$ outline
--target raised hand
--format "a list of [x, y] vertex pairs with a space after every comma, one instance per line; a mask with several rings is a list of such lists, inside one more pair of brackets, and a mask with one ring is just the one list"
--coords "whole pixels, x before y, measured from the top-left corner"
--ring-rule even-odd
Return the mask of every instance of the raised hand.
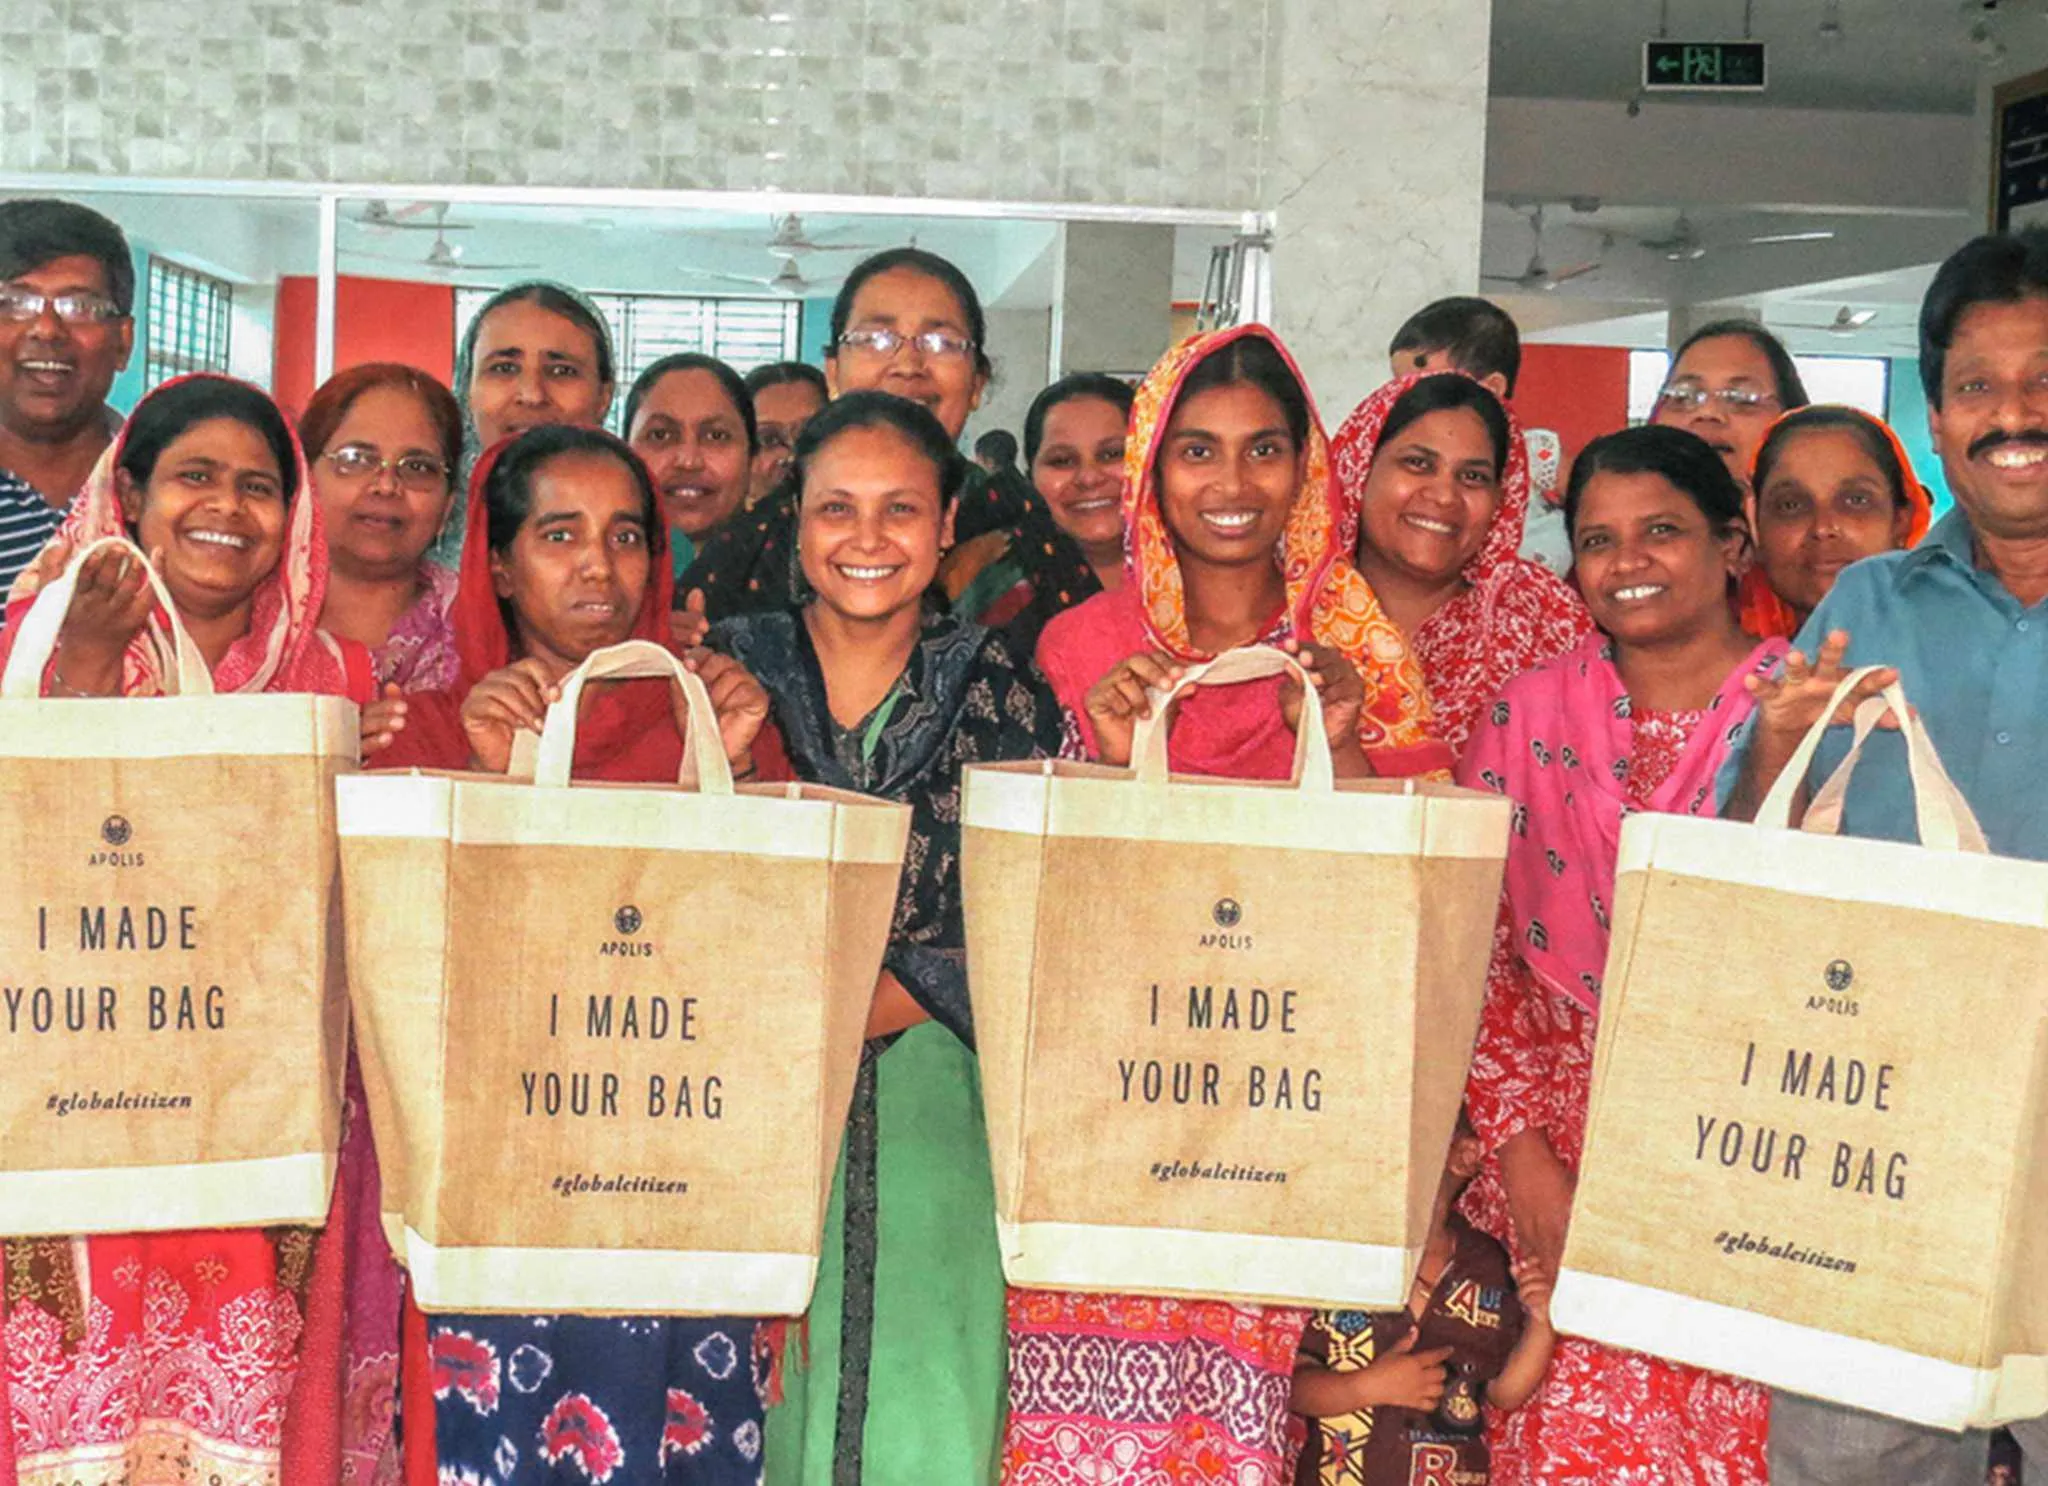
[[386, 683], [379, 697], [362, 709], [360, 726], [361, 756], [365, 761], [389, 747], [406, 724], [407, 705], [400, 687], [394, 683]]
[[670, 617], [670, 632], [673, 641], [678, 648], [686, 652], [691, 651], [702, 645], [710, 626], [706, 610], [706, 601], [702, 589], [694, 589], [688, 594], [684, 607], [673, 611]]
[[[1363, 679], [1347, 657], [1332, 647], [1290, 638], [1281, 646], [1300, 660], [1317, 690], [1322, 706], [1323, 726], [1334, 760], [1349, 761], [1356, 767], [1338, 770], [1339, 774], [1367, 772], [1359, 739], [1359, 721], [1365, 698]], [[1282, 680], [1281, 699], [1284, 719], [1291, 730], [1300, 728], [1302, 685], [1290, 674]]]
[[[1845, 630], [1829, 631], [1811, 661], [1798, 650], [1790, 651], [1779, 674], [1770, 677], [1750, 676], [1745, 684], [1758, 706], [1758, 745], [1781, 744], [1787, 758], [1827, 709], [1836, 688], [1850, 672], [1842, 661], [1851, 638]], [[1859, 704], [1899, 679], [1896, 669], [1884, 666], [1858, 682], [1830, 720], [1844, 725], [1850, 723]], [[1896, 721], [1887, 717], [1886, 722], [1895, 727]]]
[[[1829, 631], [1812, 660], [1797, 650], [1789, 652], [1779, 674], [1769, 677], [1748, 676], [1744, 684], [1758, 704], [1754, 735], [1744, 757], [1740, 776], [1723, 812], [1732, 819], [1752, 820], [1807, 733], [1826, 715], [1831, 697], [1850, 670], [1842, 663], [1851, 637], [1843, 630]], [[1830, 717], [1831, 723], [1850, 724], [1860, 703], [1899, 679], [1896, 669], [1883, 666], [1859, 682]], [[1898, 722], [1888, 714], [1880, 725], [1895, 728]]]
[[[756, 678], [737, 659], [699, 647], [690, 651], [684, 662], [703, 679], [718, 719], [722, 746], [736, 773], [744, 775], [752, 771], [751, 747], [769, 713], [769, 697]], [[687, 710], [680, 688], [674, 689], [677, 729], [687, 734], [688, 723]]]
[[481, 772], [504, 773], [509, 770], [515, 733], [522, 729], [540, 732], [548, 706], [560, 698], [560, 690], [541, 661], [527, 657], [488, 675], [476, 684], [463, 704], [460, 719], [471, 749], [473, 767]]
[[[76, 694], [114, 695], [119, 689], [123, 654], [147, 621], [155, 602], [143, 565], [126, 549], [110, 545], [90, 555], [82, 566], [59, 635], [57, 669], [62, 690]], [[161, 563], [161, 549], [152, 555], [152, 562]]]
[[1549, 1329], [1551, 1324], [1549, 1306], [1554, 1283], [1553, 1271], [1541, 1260], [1531, 1253], [1512, 1265], [1512, 1275], [1515, 1282], [1519, 1301], [1530, 1325]]
[[1169, 689], [1187, 670], [1163, 651], [1135, 653], [1110, 671], [1089, 690], [1083, 704], [1095, 736], [1097, 759], [1110, 765], [1125, 766], [1130, 763], [1136, 722], [1153, 714], [1152, 691]]

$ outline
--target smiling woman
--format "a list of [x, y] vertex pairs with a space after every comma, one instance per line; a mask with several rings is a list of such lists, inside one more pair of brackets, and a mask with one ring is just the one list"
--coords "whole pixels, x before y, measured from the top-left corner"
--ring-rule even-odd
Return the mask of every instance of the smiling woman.
[[[1053, 619], [1040, 642], [1039, 662], [1070, 719], [1078, 746], [1103, 763], [1127, 763], [1137, 719], [1150, 713], [1153, 695], [1191, 664], [1236, 646], [1264, 643], [1296, 649], [1316, 684], [1338, 773], [1417, 774], [1448, 765], [1449, 750], [1429, 736], [1422, 677], [1402, 637], [1349, 560], [1322, 428], [1295, 365], [1269, 329], [1253, 325], [1184, 340], [1154, 367], [1136, 397], [1123, 494], [1128, 533], [1125, 583]], [[1227, 1480], [1240, 1486], [1279, 1486], [1289, 1478], [1288, 1384], [1306, 1312], [1210, 1300], [1018, 1290], [1010, 1292], [1010, 1414], [1005, 1450], [1005, 1486], [1053, 1486], [1077, 1480]], [[1178, 704], [1167, 746], [1174, 773], [1285, 780], [1293, 765], [1301, 686], [1270, 681], [1196, 689]]]
[[[956, 443], [970, 413], [979, 405], [990, 375], [984, 311], [972, 285], [954, 263], [919, 248], [896, 248], [874, 255], [852, 269], [833, 304], [825, 376], [834, 397], [860, 392], [888, 393], [927, 409], [947, 439]], [[1018, 649], [1028, 650], [1049, 617], [1097, 590], [1097, 580], [1081, 552], [1022, 483], [993, 482], [973, 467], [954, 498], [956, 513], [947, 559], [934, 577], [946, 602], [962, 617], [1006, 632]], [[803, 599], [796, 556], [797, 492], [788, 482], [733, 520], [709, 542], [679, 584], [686, 595], [700, 591], [712, 619], [788, 606]]]
[[1000, 636], [926, 605], [966, 465], [939, 419], [917, 403], [868, 390], [844, 395], [807, 424], [796, 446], [801, 562], [811, 596], [801, 610], [747, 614], [713, 627], [710, 644], [733, 652], [767, 687], [799, 776], [911, 805], [911, 833], [892, 936], [868, 1017], [869, 1048], [856, 1084], [815, 1297], [807, 1321], [807, 1364], [790, 1371], [787, 1404], [771, 1412], [766, 1460], [769, 1486], [826, 1486], [839, 1482], [989, 1482], [994, 1476], [1003, 1394], [1003, 1286], [993, 1220], [994, 1194], [973, 1049], [959, 877], [962, 770], [966, 764], [1043, 757], [1058, 747], [1058, 712], [1043, 682]]
[[[536, 427], [557, 424], [594, 428], [602, 426], [615, 392], [616, 364], [609, 328], [594, 303], [574, 289], [548, 280], [514, 283], [479, 306], [461, 340], [454, 367], [453, 388], [468, 421], [467, 463], [508, 437]], [[459, 507], [432, 552], [436, 559], [452, 567], [462, 547], [466, 507]]]
[[626, 436], [633, 449], [646, 462], [662, 500], [664, 518], [673, 549], [672, 566], [678, 575], [688, 567], [698, 545], [744, 506], [752, 482], [758, 432], [753, 399], [740, 375], [720, 359], [696, 353], [680, 353], [656, 361], [639, 374], [624, 405]]
[[[1621, 820], [1630, 812], [1712, 813], [1715, 775], [1754, 702], [1746, 687], [1785, 654], [1782, 639], [1759, 644], [1739, 631], [1727, 595], [1748, 550], [1741, 491], [1715, 449], [1681, 429], [1645, 426], [1593, 440], [1576, 460], [1564, 508], [1588, 605], [1601, 629], [1568, 653], [1510, 680], [1473, 735], [1459, 766], [1460, 782], [1505, 794], [1527, 809], [1509, 843], [1504, 902], [1466, 1101], [1487, 1157], [1465, 1200], [1474, 1222], [1553, 1274], [1561, 1255], [1587, 1117]], [[1764, 1482], [1769, 1396], [1756, 1385], [1566, 1337], [1539, 1393], [1495, 1435], [1494, 1479], [1515, 1486], [1557, 1481]]]
[[447, 613], [454, 589], [453, 572], [424, 558], [447, 522], [462, 440], [461, 412], [448, 390], [422, 371], [391, 363], [371, 363], [339, 372], [316, 392], [300, 422], [300, 434], [310, 453], [313, 484], [327, 520], [332, 568], [323, 621], [330, 630], [371, 647], [378, 682], [401, 692], [445, 687], [454, 680], [455, 660]]
[[1528, 458], [1520, 427], [1488, 388], [1461, 372], [1413, 375], [1388, 384], [1355, 409], [1333, 439], [1332, 462], [1347, 505], [1345, 527], [1357, 530], [1356, 553], [1361, 572], [1414, 646], [1430, 689], [1433, 729], [1455, 750], [1462, 747], [1481, 711], [1510, 677], [1573, 646], [1591, 626], [1584, 605], [1569, 585], [1519, 552], [1530, 496]]
[[[10, 609], [25, 605], [83, 545], [106, 535], [125, 535], [152, 555], [183, 621], [213, 669], [215, 690], [309, 690], [368, 699], [368, 661], [360, 647], [337, 641], [316, 626], [326, 587], [327, 553], [318, 502], [302, 499], [307, 473], [297, 440], [273, 401], [253, 387], [219, 376], [194, 376], [167, 383], [144, 400], [100, 463], [57, 535], [10, 593]], [[56, 694], [103, 695], [159, 694], [171, 669], [169, 643], [139, 567], [111, 548], [87, 560], [45, 688]]]
[[1785, 415], [1774, 424], [1758, 452], [1752, 486], [1758, 563], [1741, 582], [1741, 617], [1745, 630], [1759, 638], [1792, 637], [1850, 563], [1917, 543], [1931, 524], [1932, 502], [1893, 431], [1877, 418], [1847, 406], [1813, 405]]
[[[341, 1427], [344, 1323], [338, 1298], [352, 1257], [345, 1253], [353, 1174], [368, 1169], [367, 1126], [350, 1118], [341, 1138], [343, 1176], [326, 1228], [170, 1232], [0, 1244], [0, 1310], [12, 1365], [0, 1378], [9, 1443], [20, 1442], [23, 1480], [148, 1479], [171, 1441], [197, 1479], [336, 1480], [339, 1450], [366, 1441]], [[286, 419], [260, 390], [224, 378], [201, 375], [167, 383], [144, 399], [75, 502], [57, 536], [15, 584], [10, 606], [16, 618], [77, 550], [105, 536], [124, 536], [151, 551], [180, 619], [200, 645], [218, 692], [305, 692], [369, 700], [368, 652], [317, 630], [327, 564], [318, 503], [307, 497], [304, 461]], [[154, 697], [168, 690], [176, 665], [170, 636], [138, 562], [110, 547], [86, 560], [42, 689], [47, 696]], [[43, 1339], [32, 1364], [18, 1347], [29, 1336]], [[152, 1376], [186, 1379], [174, 1390], [151, 1386]], [[157, 1358], [157, 1374], [136, 1369], [136, 1356]], [[229, 1353], [243, 1360], [229, 1371], [218, 1364]], [[138, 1308], [138, 1292], [164, 1301]]]

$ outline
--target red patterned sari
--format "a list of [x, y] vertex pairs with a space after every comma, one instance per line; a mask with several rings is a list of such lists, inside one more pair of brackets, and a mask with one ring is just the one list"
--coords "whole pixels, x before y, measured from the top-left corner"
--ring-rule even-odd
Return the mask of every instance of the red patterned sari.
[[[347, 1123], [335, 1206], [326, 1229], [213, 1230], [0, 1240], [0, 1391], [6, 1407], [0, 1438], [0, 1486], [323, 1486], [342, 1479], [342, 1386], [347, 1281], [348, 1194], [375, 1165], [359, 1103], [353, 1103]], [[249, 630], [214, 668], [217, 692], [315, 692], [367, 701], [372, 683], [368, 653], [317, 629], [328, 572], [319, 503], [311, 494], [303, 457], [294, 443], [298, 475], [278, 566], [256, 591]], [[114, 483], [124, 441], [116, 439], [77, 498], [58, 533], [10, 593], [8, 639], [19, 633], [18, 617], [73, 551], [105, 535], [129, 535]], [[166, 617], [158, 613], [123, 657], [123, 696], [161, 695], [172, 661]], [[396, 1316], [392, 1308], [381, 1392], [375, 1381], [355, 1411], [388, 1437]]]

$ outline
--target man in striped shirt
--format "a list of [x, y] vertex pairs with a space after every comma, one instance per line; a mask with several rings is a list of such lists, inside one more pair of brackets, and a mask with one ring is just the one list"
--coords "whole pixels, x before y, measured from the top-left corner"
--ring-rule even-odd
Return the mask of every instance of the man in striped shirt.
[[49, 198], [0, 202], [0, 599], [55, 531], [66, 508], [119, 428], [120, 416], [106, 405], [107, 390], [132, 353], [135, 274], [126, 239], [116, 224], [84, 206]]

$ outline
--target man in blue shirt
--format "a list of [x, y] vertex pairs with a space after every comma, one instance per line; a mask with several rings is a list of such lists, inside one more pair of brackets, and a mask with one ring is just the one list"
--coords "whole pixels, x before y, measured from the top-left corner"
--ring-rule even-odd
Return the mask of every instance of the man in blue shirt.
[[116, 224], [86, 207], [57, 199], [0, 201], [0, 627], [4, 627], [4, 599], [16, 576], [37, 556], [122, 421], [106, 404], [108, 389], [133, 352], [135, 273], [127, 242]]
[[[2048, 797], [2040, 773], [2048, 747], [2048, 231], [1974, 239], [1946, 261], [1931, 285], [1921, 314], [1921, 366], [1932, 435], [1957, 504], [1914, 550], [1862, 561], [1844, 572], [1801, 632], [1780, 676], [1753, 686], [1760, 701], [1751, 732], [1724, 772], [1724, 814], [1749, 819], [1848, 669], [1869, 663], [1890, 668], [1866, 681], [1834, 721], [1844, 723], [1858, 700], [1897, 676], [1996, 854], [2048, 861]], [[1986, 1435], [1954, 1435], [1781, 1393], [1772, 1404], [1771, 1475], [1775, 1486], [1975, 1486], [1986, 1478]], [[1900, 737], [1873, 737], [1848, 793], [1842, 828], [1847, 835], [1915, 840], [1913, 800]], [[1807, 791], [1828, 777], [1846, 754], [1847, 730], [1830, 732], [1804, 781]], [[2031, 1462], [2048, 1469], [2048, 1418], [2014, 1426]]]

